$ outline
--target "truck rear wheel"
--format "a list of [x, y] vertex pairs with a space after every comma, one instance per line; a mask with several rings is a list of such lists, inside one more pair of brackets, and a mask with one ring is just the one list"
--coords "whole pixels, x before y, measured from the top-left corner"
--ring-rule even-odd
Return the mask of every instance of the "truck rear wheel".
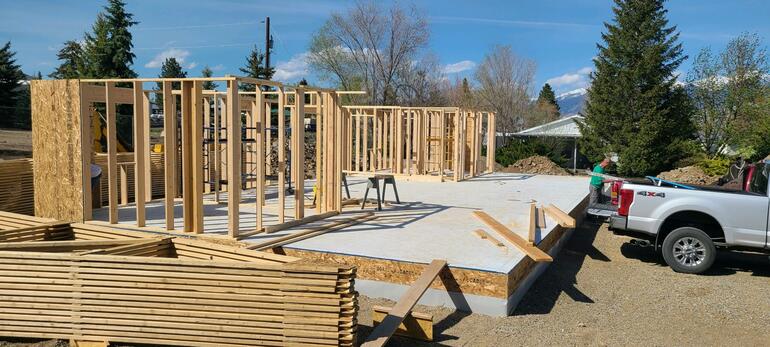
[[662, 250], [663, 256], [667, 264], [676, 272], [698, 274], [703, 273], [711, 267], [716, 257], [716, 249], [712, 240], [706, 233], [699, 229], [694, 227], [680, 227], [671, 232], [665, 239], [663, 243]]

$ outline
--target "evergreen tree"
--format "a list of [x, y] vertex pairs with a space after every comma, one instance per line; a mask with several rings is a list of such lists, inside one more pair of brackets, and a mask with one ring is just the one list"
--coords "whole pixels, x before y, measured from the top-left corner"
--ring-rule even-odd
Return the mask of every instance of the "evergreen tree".
[[[210, 81], [204, 81], [202, 87], [205, 90], [216, 90], [217, 86], [216, 82]], [[204, 67], [201, 72], [203, 78], [204, 77], [209, 78], [213, 76], [213, 72], [208, 66], [204, 66]]]
[[[246, 58], [246, 66], [238, 69], [248, 77], [257, 78], [259, 79], [270, 80], [275, 72], [274, 68], [266, 69], [263, 63], [265, 56], [255, 45], [253, 49]], [[254, 85], [242, 84], [241, 89], [250, 91], [254, 90]]]
[[556, 110], [558, 116], [560, 108], [556, 100], [555, 94], [551, 86], [547, 83], [545, 83], [539, 94], [537, 101], [538, 104], [545, 104], [553, 106]]
[[104, 12], [98, 13], [91, 32], [85, 34], [82, 58], [83, 67], [80, 77], [103, 78], [132, 78], [138, 75], [130, 68], [136, 55], [131, 52], [133, 47], [131, 34], [129, 28], [138, 23], [132, 20], [133, 15], [125, 11], [125, 3], [121, 0], [109, 0], [108, 5], [104, 7]]
[[[183, 78], [187, 77], [187, 72], [184, 71], [182, 67], [179, 63], [174, 57], [169, 57], [171, 58], [166, 58], [161, 67], [161, 72], [158, 77], [163, 78]], [[162, 93], [156, 93], [156, 105], [162, 108], [163, 102], [163, 98]], [[181, 82], [172, 82], [172, 88], [176, 90], [177, 89], [181, 89]], [[162, 90], [163, 87], [161, 82], [157, 82], [157, 90]]]
[[17, 103], [21, 97], [23, 93], [28, 93], [28, 91], [23, 91], [20, 87], [20, 82], [25, 78], [25, 74], [21, 71], [20, 66], [16, 64], [14, 57], [16, 53], [12, 51], [10, 41], [8, 41], [0, 50], [0, 126], [9, 126], [13, 124], [15, 116]]
[[125, 3], [121, 0], [109, 0], [109, 4], [104, 8], [106, 13], [105, 16], [107, 24], [110, 41], [108, 47], [110, 55], [110, 63], [109, 68], [105, 69], [108, 77], [121, 78], [133, 78], [138, 75], [131, 69], [135, 56], [131, 49], [133, 48], [132, 35], [129, 30], [130, 27], [139, 23], [132, 20], [134, 15], [125, 11]]
[[74, 79], [83, 76], [84, 63], [83, 50], [82, 46], [78, 42], [71, 40], [64, 43], [64, 47], [57, 53], [57, 59], [61, 61], [61, 63], [49, 76], [50, 78], [57, 79]]
[[83, 56], [82, 60], [84, 67], [81, 76], [91, 78], [105, 78], [110, 77], [110, 67], [112, 63], [109, 33], [109, 25], [103, 14], [99, 13], [92, 27], [91, 33], [86, 33], [84, 37]]
[[606, 33], [602, 34], [603, 44], [596, 44], [599, 52], [594, 60], [595, 70], [587, 97], [585, 120], [580, 126], [583, 137], [581, 141], [584, 151], [593, 160], [599, 160], [604, 154], [617, 153], [619, 157], [618, 170], [621, 175], [640, 176], [655, 174], [672, 167], [675, 162], [687, 154], [686, 149], [691, 148], [694, 129], [690, 119], [691, 108], [687, 97], [682, 88], [676, 87], [674, 72], [685, 59], [675, 26], [669, 27], [663, 0], [615, 0], [614, 23], [605, 23]]

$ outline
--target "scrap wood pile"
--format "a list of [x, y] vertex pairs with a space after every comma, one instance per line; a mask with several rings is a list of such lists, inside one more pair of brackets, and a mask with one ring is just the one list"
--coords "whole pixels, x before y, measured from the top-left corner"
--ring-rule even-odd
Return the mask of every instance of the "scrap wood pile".
[[537, 155], [522, 159], [521, 159], [501, 170], [502, 172], [511, 173], [542, 174], [545, 175], [570, 175], [567, 171], [546, 157]]
[[719, 180], [719, 176], [710, 176], [703, 171], [703, 169], [698, 166], [692, 165], [694, 166], [688, 166], [660, 173], [658, 177], [662, 179], [686, 184], [703, 185], [716, 185]]
[[353, 345], [356, 330], [357, 294], [354, 289], [355, 268], [349, 266], [301, 264], [297, 258], [187, 239], [147, 235], [88, 224], [70, 224], [55, 222], [58, 233], [50, 234], [51, 220], [23, 216], [21, 224], [39, 228], [20, 232], [9, 226], [12, 214], [3, 214], [0, 251], [0, 336], [47, 338], [195, 346], [248, 345], [282, 346], [287, 345], [310, 346]]

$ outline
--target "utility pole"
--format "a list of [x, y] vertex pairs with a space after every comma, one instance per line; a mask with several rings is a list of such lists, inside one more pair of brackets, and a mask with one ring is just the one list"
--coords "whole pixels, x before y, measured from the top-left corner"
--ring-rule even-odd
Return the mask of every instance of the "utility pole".
[[270, 17], [266, 17], [265, 24], [266, 28], [265, 45], [265, 71], [269, 70], [270, 66], [270, 51], [273, 45], [273, 41], [270, 32]]

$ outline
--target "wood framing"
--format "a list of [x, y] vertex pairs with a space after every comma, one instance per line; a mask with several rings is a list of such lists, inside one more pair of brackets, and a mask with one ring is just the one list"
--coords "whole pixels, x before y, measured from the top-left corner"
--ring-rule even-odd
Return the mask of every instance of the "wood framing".
[[[387, 106], [344, 106], [345, 124], [351, 127], [344, 146], [348, 157], [344, 167], [348, 173], [385, 172], [408, 176], [436, 176], [441, 181], [448, 179], [457, 181], [476, 176], [483, 171], [494, 172], [495, 128], [494, 113], [481, 111], [471, 111], [453, 107], [409, 107]], [[483, 167], [480, 161], [483, 143], [486, 142], [487, 160]]]
[[[153, 198], [162, 198], [166, 230], [200, 234], [205, 232], [206, 212], [204, 202], [206, 194], [212, 193], [217, 204], [221, 193], [227, 193], [228, 235], [233, 238], [279, 228], [305, 218], [305, 119], [315, 118], [318, 126], [316, 134], [317, 192], [317, 214], [341, 210], [341, 176], [352, 155], [344, 146], [353, 133], [335, 91], [310, 87], [288, 88], [280, 83], [244, 77], [226, 76], [213, 78], [95, 79], [63, 81], [35, 81], [33, 89], [33, 132], [36, 157], [41, 164], [34, 174], [35, 180], [40, 180], [39, 214], [74, 221], [91, 221], [94, 202], [104, 206], [109, 224], [131, 224], [139, 228], [147, 228], [147, 205]], [[241, 230], [242, 219], [241, 208], [245, 202], [241, 197], [243, 189], [254, 189], [256, 196], [256, 229]], [[106, 151], [91, 141], [91, 119], [105, 124]], [[104, 169], [96, 201], [91, 201], [90, 167], [92, 163]], [[269, 199], [277, 210], [278, 220], [270, 219], [270, 225], [265, 225], [265, 197], [267, 189], [275, 189], [278, 199]], [[163, 129], [151, 129], [150, 114], [152, 99], [162, 97], [160, 117], [163, 121]], [[224, 90], [203, 90], [203, 82], [218, 81]], [[272, 169], [269, 158], [275, 152], [278, 165]], [[128, 132], [134, 139], [129, 144], [121, 138]], [[125, 128], [125, 117], [132, 117], [131, 129]], [[239, 90], [244, 86], [255, 87], [250, 91]], [[157, 131], [163, 143], [157, 143]]]

